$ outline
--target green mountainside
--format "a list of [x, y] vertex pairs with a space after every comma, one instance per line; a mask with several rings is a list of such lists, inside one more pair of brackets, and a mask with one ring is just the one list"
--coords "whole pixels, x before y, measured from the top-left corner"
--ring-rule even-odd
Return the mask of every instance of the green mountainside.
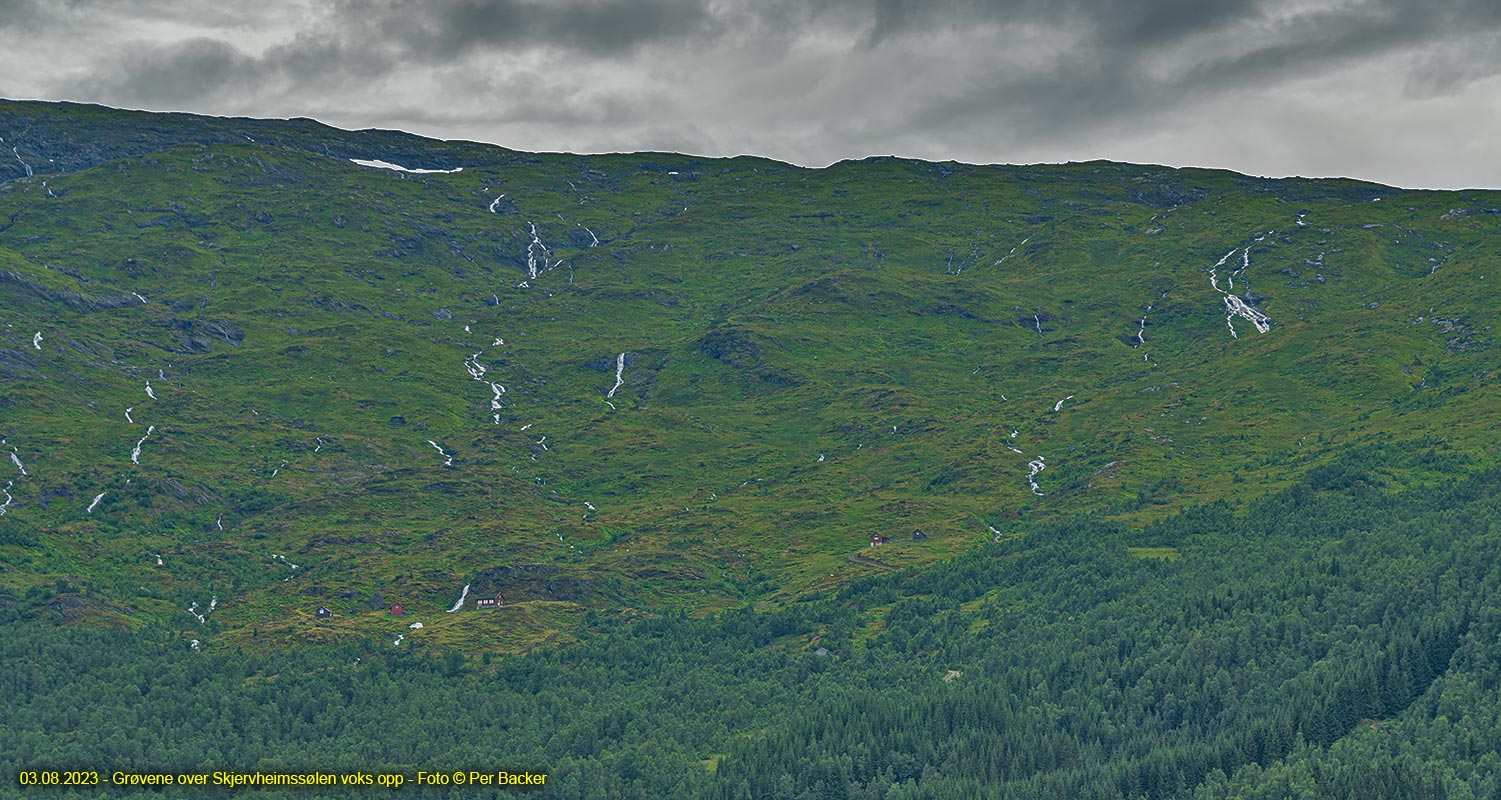
[[[548, 771], [541, 797], [912, 800], [916, 798], [1500, 798], [1501, 466], [1496, 456], [1501, 193], [1409, 191], [1348, 180], [1258, 179], [1221, 171], [1105, 163], [987, 167], [876, 158], [812, 170], [755, 158], [538, 154], [319, 124], [140, 113], [69, 104], [0, 101], [0, 664], [0, 797], [165, 797], [154, 789], [36, 787], [22, 776], [48, 770]], [[201, 797], [354, 797], [362, 792], [242, 789]], [[404, 797], [488, 796], [407, 786]]]
[[[9, 180], [0, 189], [0, 433], [15, 461], [0, 529], [0, 590], [12, 605], [65, 585], [60, 617], [204, 629], [195, 616], [213, 603], [212, 632], [325, 638], [391, 627], [368, 601], [402, 602], [435, 641], [503, 651], [568, 632], [583, 608], [700, 612], [814, 593], [887, 568], [930, 563], [1024, 531], [1028, 521], [1081, 515], [1139, 524], [1199, 502], [1247, 503], [1356, 444], [1441, 448], [1457, 463], [1490, 464], [1501, 406], [1485, 400], [1496, 380], [1496, 193], [1416, 192], [1344, 180], [1262, 180], [1225, 172], [1102, 163], [993, 168], [875, 158], [814, 171], [754, 158], [720, 160], [661, 154], [543, 155], [380, 132], [344, 132], [316, 124], [143, 114], [79, 105], [5, 102], [0, 109]], [[468, 604], [502, 591], [516, 619], [445, 613], [469, 585]], [[1432, 479], [1420, 469], [1382, 476], [1398, 489]], [[352, 158], [387, 162], [428, 174], [359, 165]], [[337, 615], [315, 628], [310, 615], [321, 604]], [[891, 537], [873, 559], [869, 536]]]

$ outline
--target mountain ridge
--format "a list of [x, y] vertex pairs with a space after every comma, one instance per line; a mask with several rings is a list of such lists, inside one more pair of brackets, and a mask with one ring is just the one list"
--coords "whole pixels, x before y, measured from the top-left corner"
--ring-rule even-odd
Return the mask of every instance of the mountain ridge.
[[[527, 153], [496, 144], [462, 139], [440, 139], [390, 128], [343, 129], [308, 117], [262, 118], [114, 108], [100, 104], [66, 101], [0, 99], [0, 122], [12, 133], [11, 146], [25, 146], [35, 162], [0, 165], [1, 182], [26, 176], [24, 163], [43, 174], [56, 163], [52, 156], [77, 152], [30, 131], [40, 121], [45, 132], [67, 141], [78, 134], [68, 128], [82, 128], [91, 115], [108, 116], [113, 127], [129, 129], [136, 140], [95, 161], [66, 161], [60, 171], [76, 171], [116, 158], [138, 156], [183, 144], [238, 143], [248, 130], [279, 134], [282, 138], [265, 142], [331, 155], [327, 139], [348, 147], [353, 139], [369, 148], [371, 139], [401, 140], [414, 145], [451, 145], [456, 147], [494, 149], [514, 155], [579, 157], [658, 156], [690, 161], [758, 161], [795, 169], [818, 171], [865, 164], [907, 164], [968, 169], [1122, 165], [1158, 170], [1221, 173], [1238, 177], [1250, 184], [1268, 184], [1283, 187], [1295, 184], [1353, 183], [1386, 191], [1487, 191], [1483, 189], [1434, 190], [1410, 189], [1353, 177], [1254, 176], [1222, 168], [1111, 161], [1107, 159], [1026, 164], [936, 161], [890, 154], [843, 158], [822, 167], [800, 165], [750, 153], [723, 157], [664, 151], [614, 151], [598, 153], [543, 152]], [[409, 168], [440, 170], [454, 168], [448, 162], [423, 161], [423, 151], [409, 149], [396, 152], [418, 158]], [[323, 149], [314, 149], [304, 139], [307, 131], [322, 132]], [[174, 123], [182, 132], [175, 136], [154, 123]], [[146, 134], [155, 133], [159, 138], [151, 139]]]

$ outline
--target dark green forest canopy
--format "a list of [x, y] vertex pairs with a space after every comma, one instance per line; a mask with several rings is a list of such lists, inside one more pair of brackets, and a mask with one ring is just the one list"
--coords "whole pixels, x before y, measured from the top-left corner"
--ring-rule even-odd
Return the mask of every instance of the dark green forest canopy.
[[[413, 771], [438, 765], [547, 771], [547, 797], [958, 798], [1496, 797], [1501, 785], [1497, 769], [1501, 566], [1495, 560], [1501, 511], [1501, 473], [1490, 471], [1439, 487], [1393, 494], [1382, 487], [1381, 470], [1442, 459], [1428, 450], [1406, 458], [1384, 451], [1351, 456], [1238, 513], [1216, 503], [1141, 529], [1083, 521], [1049, 524], [926, 570], [868, 578], [827, 597], [768, 612], [733, 611], [712, 619], [594, 620], [581, 644], [479, 663], [453, 651], [393, 649], [385, 640], [254, 654], [228, 647], [193, 651], [149, 633], [49, 629], [23, 624], [12, 609], [1, 640], [7, 741], [2, 766], [168, 770], [289, 769]], [[1132, 547], [1174, 547], [1176, 560], [1138, 558]]]

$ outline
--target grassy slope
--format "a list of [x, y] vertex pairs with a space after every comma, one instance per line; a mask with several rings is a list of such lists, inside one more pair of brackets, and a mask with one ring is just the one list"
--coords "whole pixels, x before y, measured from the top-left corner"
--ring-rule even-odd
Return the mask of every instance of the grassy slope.
[[[142, 138], [140, 117], [99, 110], [5, 103], [3, 120], [25, 119], [36, 143], [64, 113], [89, 116], [66, 140], [140, 141], [140, 151], [78, 171], [14, 179], [0, 194], [0, 432], [28, 468], [0, 525], [0, 584], [17, 598], [62, 579], [86, 588], [85, 619], [157, 620], [201, 631], [184, 607], [220, 599], [209, 629], [315, 638], [405, 627], [361, 608], [373, 589], [406, 604], [434, 641], [516, 649], [568, 628], [578, 606], [707, 609], [794, 596], [880, 569], [846, 559], [876, 530], [893, 537], [878, 557], [896, 566], [942, 559], [1035, 518], [1084, 513], [1139, 523], [1204, 500], [1256, 498], [1352, 443], [1440, 441], [1458, 456], [1489, 464], [1500, 407], [1486, 399], [1494, 382], [1495, 193], [1406, 192], [1347, 181], [1259, 181], [1224, 172], [1095, 163], [1040, 167], [972, 167], [874, 159], [813, 171], [756, 159], [708, 160], [671, 155], [551, 156], [381, 134], [347, 134], [311, 124], [148, 117], [162, 141]], [[1233, 339], [1207, 271], [1229, 250], [1249, 247], [1249, 285], [1276, 326], [1263, 335], [1238, 319]], [[465, 582], [523, 603], [524, 626], [443, 613]], [[557, 265], [522, 289], [533, 222]], [[348, 156], [461, 171], [419, 176], [355, 166]], [[464, 361], [472, 355], [506, 391], [496, 425], [487, 384], [470, 379]], [[1040, 498], [1027, 489], [1027, 462], [1044, 455]], [[321, 602], [344, 615], [320, 627], [306, 617]], [[623, 387], [605, 404], [620, 352], [627, 353]], [[134, 465], [129, 453], [148, 425], [156, 426]], [[1146, 346], [1132, 346], [1144, 312]]]

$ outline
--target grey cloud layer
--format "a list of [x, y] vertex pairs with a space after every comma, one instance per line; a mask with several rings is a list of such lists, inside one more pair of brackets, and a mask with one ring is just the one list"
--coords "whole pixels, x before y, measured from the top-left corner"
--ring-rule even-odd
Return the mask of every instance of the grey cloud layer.
[[445, 61], [479, 50], [526, 47], [554, 47], [604, 57], [616, 56], [655, 41], [715, 35], [716, 20], [701, 3], [691, 0], [644, 0], [640, 2], [576, 2], [530, 3], [513, 0], [468, 0], [436, 4], [411, 0], [396, 0], [376, 5], [356, 2], [343, 4], [341, 16], [347, 20], [374, 19], [374, 31], [382, 40], [400, 44], [405, 53], [425, 60]]
[[[713, 155], [753, 152], [811, 165], [880, 152], [978, 162], [1101, 158], [1221, 166], [1266, 174], [1343, 174], [1417, 185], [1501, 185], [1501, 164], [1482, 144], [1451, 132], [1494, 123], [1501, 108], [1501, 5], [1483, 0], [1267, 0], [1011, 0], [763, 0], [507, 0], [272, 2], [250, 7], [140, 1], [98, 4], [0, 0], [0, 48], [18, 54], [0, 66], [0, 86], [35, 97], [86, 100], [126, 106], [269, 116], [308, 115], [341, 125], [408, 127], [425, 134], [487, 140], [525, 149], [683, 149]], [[1324, 136], [1366, 137], [1343, 148], [1289, 146], [1312, 130]]]

